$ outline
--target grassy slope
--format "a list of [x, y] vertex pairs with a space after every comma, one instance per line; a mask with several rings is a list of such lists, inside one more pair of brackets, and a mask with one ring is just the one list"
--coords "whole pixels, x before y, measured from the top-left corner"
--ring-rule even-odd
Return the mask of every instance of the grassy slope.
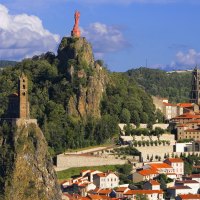
[[120, 167], [120, 165], [108, 165], [106, 166], [101, 166], [85, 167], [71, 168], [69, 169], [57, 172], [58, 179], [61, 180], [67, 179], [72, 177], [74, 176], [78, 176], [82, 170], [88, 170], [86, 169], [97, 170], [102, 171], [104, 172], [109, 170], [113, 171], [117, 171]]

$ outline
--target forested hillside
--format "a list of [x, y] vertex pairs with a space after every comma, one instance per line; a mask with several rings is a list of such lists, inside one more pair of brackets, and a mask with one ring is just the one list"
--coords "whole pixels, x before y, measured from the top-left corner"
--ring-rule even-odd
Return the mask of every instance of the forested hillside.
[[32, 118], [37, 118], [39, 125], [42, 129], [48, 142], [49, 148], [52, 153], [60, 153], [67, 149], [85, 147], [100, 144], [111, 141], [113, 137], [118, 133], [118, 122], [130, 122], [140, 123], [138, 122], [151, 123], [155, 122], [155, 110], [151, 97], [147, 95], [143, 89], [139, 88], [134, 80], [121, 73], [109, 73], [102, 65], [102, 61], [93, 61], [93, 56], [89, 44], [83, 39], [63, 38], [58, 51], [58, 57], [51, 53], [47, 53], [40, 56], [35, 56], [31, 59], [27, 59], [19, 63], [14, 67], [10, 67], [5, 69], [0, 72], [0, 103], [1, 101], [0, 115], [2, 119], [5, 115], [8, 104], [8, 95], [16, 92], [18, 79], [19, 75], [23, 72], [28, 76], [29, 82], [29, 98]]
[[164, 71], [157, 69], [141, 68], [137, 68], [139, 69], [133, 69], [126, 72], [126, 74], [130, 77], [134, 78], [137, 82], [145, 91], [151, 95], [169, 98], [170, 102], [188, 102], [189, 98], [189, 94], [191, 89], [191, 82], [192, 74], [191, 72], [177, 73], [176, 72], [172, 73], [168, 73]]
[[14, 61], [0, 60], [0, 68], [6, 67], [9, 66], [13, 66], [17, 64], [18, 63]]

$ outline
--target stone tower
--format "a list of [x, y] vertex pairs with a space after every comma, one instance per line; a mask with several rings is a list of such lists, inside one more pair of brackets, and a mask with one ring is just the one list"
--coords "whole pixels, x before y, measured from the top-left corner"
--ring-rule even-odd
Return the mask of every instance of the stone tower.
[[23, 72], [19, 79], [18, 88], [19, 105], [19, 118], [24, 119], [28, 119], [30, 118], [29, 111], [28, 93], [28, 78], [26, 77], [24, 73]]
[[200, 105], [200, 70], [196, 67], [195, 67], [192, 73], [192, 89], [190, 95], [190, 102], [192, 103], [196, 103], [194, 104]]

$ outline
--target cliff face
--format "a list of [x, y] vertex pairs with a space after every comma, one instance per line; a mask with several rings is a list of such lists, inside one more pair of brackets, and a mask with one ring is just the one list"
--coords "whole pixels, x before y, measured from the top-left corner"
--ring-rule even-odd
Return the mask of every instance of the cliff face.
[[73, 87], [75, 95], [71, 96], [69, 101], [68, 108], [68, 113], [72, 115], [83, 117], [88, 116], [100, 117], [100, 103], [108, 81], [108, 77], [106, 72], [104, 68], [94, 61], [94, 58], [91, 46], [85, 38], [63, 38], [58, 49], [58, 58], [60, 62], [59, 69], [62, 73], [66, 73]]
[[[1, 182], [2, 189], [0, 199], [11, 200], [33, 200], [31, 199], [40, 200], [61, 200], [61, 196], [60, 189], [58, 185], [56, 176], [48, 150], [47, 144], [42, 132], [36, 123], [26, 123], [22, 122], [16, 129], [10, 137], [8, 141], [8, 139], [2, 143], [1, 150], [3, 149], [4, 155], [1, 151], [0, 155], [1, 157], [1, 162], [8, 164], [10, 166], [4, 166], [3, 169], [4, 173]], [[10, 156], [6, 159], [6, 154]]]

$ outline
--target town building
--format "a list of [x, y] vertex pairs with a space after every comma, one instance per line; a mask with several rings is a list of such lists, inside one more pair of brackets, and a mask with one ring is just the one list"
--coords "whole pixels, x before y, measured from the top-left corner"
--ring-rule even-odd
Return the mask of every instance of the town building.
[[176, 198], [176, 200], [199, 200], [200, 198], [200, 194], [184, 194], [182, 195], [178, 195]]
[[181, 178], [182, 176], [183, 174], [184, 176], [184, 161], [182, 159], [178, 158], [166, 158], [168, 159], [164, 160], [164, 163], [166, 163], [171, 166], [174, 170], [174, 172], [177, 176], [177, 178]]
[[98, 173], [93, 176], [93, 183], [97, 186], [95, 187], [104, 188], [114, 188], [119, 186], [119, 178], [116, 174], [112, 172], [107, 172], [109, 173]]
[[143, 186], [144, 190], [160, 190], [160, 183], [158, 181], [154, 180], [150, 180], [146, 182], [146, 184], [145, 182]]
[[126, 198], [131, 199], [136, 199], [136, 196], [139, 195], [146, 195], [149, 200], [161, 200], [165, 199], [163, 197], [163, 191], [161, 190], [130, 190], [128, 191], [124, 194], [125, 199]]

